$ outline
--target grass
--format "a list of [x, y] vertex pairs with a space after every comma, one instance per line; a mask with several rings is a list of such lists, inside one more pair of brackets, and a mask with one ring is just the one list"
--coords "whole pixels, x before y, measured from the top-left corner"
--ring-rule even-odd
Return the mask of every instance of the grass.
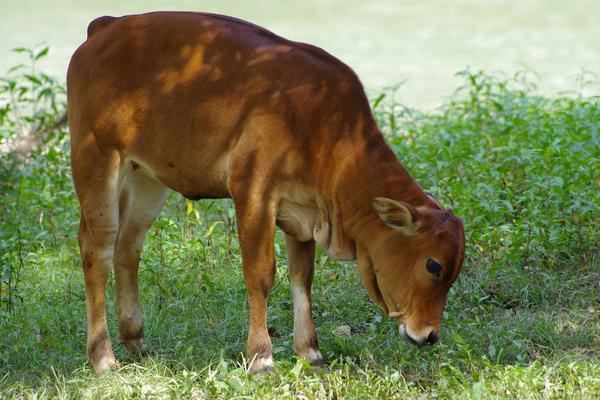
[[[400, 339], [394, 323], [383, 318], [376, 306], [369, 301], [352, 263], [336, 263], [319, 250], [314, 285], [314, 310], [322, 353], [330, 362], [328, 371], [317, 375], [294, 357], [292, 341], [292, 308], [282, 236], [276, 238], [278, 272], [270, 303], [269, 320], [277, 364], [274, 376], [250, 377], [242, 352], [245, 346], [247, 305], [231, 201], [188, 202], [173, 193], [147, 238], [140, 271], [141, 298], [151, 355], [140, 360], [130, 358], [118, 344], [114, 350], [123, 367], [116, 373], [96, 379], [85, 358], [85, 298], [76, 238], [79, 212], [70, 180], [66, 131], [46, 137], [41, 148], [25, 159], [4, 153], [0, 170], [0, 398], [14, 399], [67, 398], [296, 398], [305, 399], [404, 398], [599, 398], [600, 394], [600, 114], [599, 98], [539, 97], [525, 75], [510, 77], [463, 71], [464, 84], [434, 112], [422, 113], [397, 103], [391, 89], [372, 99], [374, 112], [393, 149], [416, 180], [464, 219], [467, 233], [467, 256], [462, 274], [450, 293], [443, 321], [441, 343], [431, 348], [414, 348]], [[0, 95], [0, 144], [9, 143], [24, 127], [50, 123], [58, 116], [61, 102], [60, 90], [42, 92], [31, 78], [40, 72], [15, 70], [7, 74]], [[116, 338], [114, 284], [110, 281], [108, 311], [112, 338]], [[340, 325], [350, 325], [352, 337], [337, 337], [331, 332]]]

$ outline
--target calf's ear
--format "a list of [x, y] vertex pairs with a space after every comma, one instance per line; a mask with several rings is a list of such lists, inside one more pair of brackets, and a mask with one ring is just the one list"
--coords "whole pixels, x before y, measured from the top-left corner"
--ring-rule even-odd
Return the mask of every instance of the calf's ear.
[[433, 202], [442, 210], [444, 210], [444, 208], [437, 198], [432, 194], [427, 192], [426, 193], [429, 199]]
[[381, 220], [387, 225], [407, 236], [413, 236], [418, 233], [421, 223], [421, 217], [418, 211], [410, 205], [404, 202], [382, 197], [378, 197], [373, 200], [373, 205]]

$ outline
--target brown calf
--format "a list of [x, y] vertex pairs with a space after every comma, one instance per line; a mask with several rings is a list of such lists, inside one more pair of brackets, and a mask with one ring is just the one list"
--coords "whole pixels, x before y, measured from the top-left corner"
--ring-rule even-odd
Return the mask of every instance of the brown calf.
[[160, 12], [119, 18], [103, 17], [90, 23], [87, 39], [72, 56], [68, 72], [68, 109], [73, 177], [81, 208], [79, 239], [87, 294], [88, 354], [95, 371], [101, 373], [116, 365], [105, 316], [105, 285], [110, 265], [114, 261], [117, 294], [119, 339], [130, 351], [145, 352], [141, 309], [138, 300], [138, 265], [145, 234], [159, 213], [170, 188], [191, 199], [231, 197], [235, 204], [243, 266], [249, 301], [249, 332], [247, 351], [253, 373], [272, 369], [272, 347], [267, 328], [267, 300], [276, 270], [273, 243], [276, 225], [285, 232], [294, 305], [294, 341], [297, 354], [315, 364], [322, 364], [311, 309], [311, 288], [315, 242], [326, 248], [331, 257], [342, 260], [358, 259], [359, 272], [371, 298], [390, 316], [399, 320], [401, 334], [417, 343], [435, 343], [448, 290], [460, 271], [464, 252], [464, 235], [461, 221], [425, 194], [398, 161], [375, 124], [361, 83], [350, 68], [318, 47], [287, 40], [257, 26], [231, 17], [200, 13]]

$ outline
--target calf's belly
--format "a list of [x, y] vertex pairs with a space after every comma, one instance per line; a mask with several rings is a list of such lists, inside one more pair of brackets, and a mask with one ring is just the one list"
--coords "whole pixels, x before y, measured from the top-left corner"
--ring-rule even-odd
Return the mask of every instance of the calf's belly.
[[188, 199], [195, 200], [206, 198], [224, 198], [231, 197], [227, 185], [227, 172], [225, 159], [227, 155], [222, 155], [222, 157], [203, 162], [196, 160], [187, 160], [181, 157], [150, 157], [137, 154], [125, 156], [126, 167], [134, 172], [144, 173], [152, 177], [172, 190], [181, 194]]

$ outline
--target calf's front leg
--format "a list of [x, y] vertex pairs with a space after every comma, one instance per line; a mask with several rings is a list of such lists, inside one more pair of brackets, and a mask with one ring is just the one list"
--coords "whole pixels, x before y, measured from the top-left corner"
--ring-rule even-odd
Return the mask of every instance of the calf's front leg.
[[267, 327], [267, 316], [268, 296], [273, 285], [275, 273], [274, 238], [276, 211], [274, 202], [261, 200], [257, 202], [257, 197], [251, 195], [234, 197], [238, 226], [238, 232], [243, 265], [243, 271], [248, 293], [249, 315], [249, 329], [246, 352], [250, 365], [250, 372], [255, 374], [272, 372], [274, 368], [272, 354], [272, 346]]
[[285, 238], [286, 242], [290, 281], [293, 296], [294, 318], [294, 345], [297, 356], [306, 359], [312, 365], [317, 366], [321, 366], [325, 365], [323, 358], [319, 350], [316, 332], [312, 314], [312, 303], [311, 288], [314, 272], [315, 241], [311, 241], [301, 242], [291, 236], [286, 234]]

